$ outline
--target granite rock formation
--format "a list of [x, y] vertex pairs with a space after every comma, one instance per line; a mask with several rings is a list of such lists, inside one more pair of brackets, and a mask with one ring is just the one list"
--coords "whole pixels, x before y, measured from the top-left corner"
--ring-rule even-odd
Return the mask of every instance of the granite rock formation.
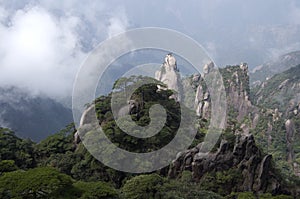
[[[181, 83], [181, 79], [177, 65], [175, 57], [171, 54], [173, 53], [170, 53], [166, 55], [166, 56], [160, 70], [155, 72], [155, 79], [156, 79], [167, 85], [167, 88], [174, 91], [174, 95], [171, 97], [173, 98], [177, 101], [181, 101], [182, 95], [181, 97], [180, 90], [182, 86]], [[165, 89], [159, 86], [158, 86], [158, 89]]]
[[234, 187], [235, 191], [248, 191], [260, 193], [268, 192], [279, 193], [282, 191], [281, 181], [277, 175], [272, 163], [272, 156], [265, 154], [256, 146], [253, 135], [240, 135], [233, 141], [222, 139], [219, 146], [215, 152], [203, 153], [199, 151], [201, 147], [201, 142], [198, 146], [178, 154], [177, 157], [170, 166], [169, 175], [172, 179], [178, 176], [185, 170], [193, 171], [192, 172], [193, 179], [197, 182], [201, 182], [208, 173], [228, 170], [232, 169], [239, 173], [239, 177], [241, 181], [240, 184], [233, 184], [230, 186]]

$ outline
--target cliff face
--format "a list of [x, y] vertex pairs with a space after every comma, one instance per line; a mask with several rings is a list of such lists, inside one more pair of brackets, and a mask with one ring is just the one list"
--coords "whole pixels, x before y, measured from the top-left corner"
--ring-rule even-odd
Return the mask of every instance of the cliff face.
[[[202, 118], [206, 119], [210, 119], [209, 118], [211, 114], [210, 112], [211, 104], [209, 91], [206, 86], [204, 80], [201, 76], [200, 73], [198, 79], [196, 74], [193, 78], [194, 83], [198, 82], [196, 90], [195, 103], [196, 110], [196, 114]], [[203, 66], [203, 70], [204, 76], [208, 75], [213, 69], [214, 71], [214, 63], [212, 62], [208, 63]]]
[[224, 82], [227, 95], [228, 108], [229, 114], [231, 114], [235, 111], [236, 118], [239, 122], [241, 121], [246, 117], [247, 117], [252, 110], [252, 105], [250, 101], [250, 94], [249, 81], [248, 68], [247, 64], [243, 63], [239, 66], [229, 66], [222, 69], [220, 69], [222, 75], [224, 79]]
[[[228, 118], [226, 119], [233, 120], [231, 119], [238, 121], [235, 123], [241, 123], [247, 118], [252, 121], [249, 123], [244, 123], [242, 126], [242, 131], [244, 134], [248, 134], [252, 124], [253, 117], [252, 113], [256, 112], [250, 100], [250, 94], [249, 81], [248, 68], [247, 64], [243, 63], [241, 65], [233, 66], [228, 66], [224, 68], [220, 68], [219, 70], [223, 78], [223, 82], [224, 82], [227, 100], [227, 112]], [[196, 90], [195, 104], [196, 110], [197, 115], [207, 120], [209, 119], [210, 115], [211, 104], [210, 99], [210, 94], [205, 82], [201, 76], [194, 75], [192, 79], [193, 84], [197, 85]], [[204, 71], [204, 76], [214, 69], [214, 63], [209, 63], [203, 67]], [[230, 125], [229, 123], [226, 125]]]
[[[213, 62], [208, 63], [203, 66], [203, 74], [195, 74], [187, 81], [187, 79], [181, 79], [177, 66], [175, 57], [171, 54], [165, 56], [165, 60], [160, 70], [156, 72], [155, 77], [158, 80], [166, 84], [168, 89], [175, 91], [174, 95], [172, 97], [178, 101], [186, 100], [185, 92], [183, 96], [179, 94], [182, 88], [185, 88], [186, 81], [190, 83], [194, 89], [195, 94], [194, 101], [194, 106], [196, 113], [199, 117], [204, 119], [209, 120], [211, 113], [211, 107], [210, 92], [207, 88], [206, 82], [204, 81], [204, 77], [214, 70], [216, 69]], [[228, 111], [231, 117], [233, 117], [240, 122], [246, 117], [248, 116], [253, 109], [250, 99], [249, 77], [247, 64], [243, 63], [241, 65], [235, 66], [229, 66], [219, 69], [224, 81], [227, 97]], [[245, 133], [248, 133], [250, 126], [244, 127]], [[160, 90], [164, 88], [159, 87]]]

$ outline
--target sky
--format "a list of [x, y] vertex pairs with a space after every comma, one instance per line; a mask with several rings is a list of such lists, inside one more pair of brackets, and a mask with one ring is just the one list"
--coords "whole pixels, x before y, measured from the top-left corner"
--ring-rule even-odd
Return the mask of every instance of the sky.
[[274, 59], [280, 55], [300, 49], [300, 1], [296, 0], [198, 0], [181, 1], [171, 0], [162, 1], [156, 0], [130, 0], [124, 1], [120, 0], [100, 1], [87, 0], [83, 1], [77, 0], [63, 0], [59, 1], [41, 0], [0, 0], [0, 87], [8, 87], [12, 86], [20, 88], [26, 91], [32, 96], [42, 95], [59, 101], [63, 101], [71, 96], [73, 84], [77, 71], [92, 49], [101, 42], [114, 35], [133, 28], [150, 27], [170, 28], [181, 32], [193, 38], [203, 46], [218, 66], [222, 66], [247, 62], [251, 68]]

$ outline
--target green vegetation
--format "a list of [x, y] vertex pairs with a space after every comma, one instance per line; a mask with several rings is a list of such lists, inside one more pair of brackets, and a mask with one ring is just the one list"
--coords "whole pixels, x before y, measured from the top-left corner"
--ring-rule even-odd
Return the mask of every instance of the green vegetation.
[[0, 126], [0, 160], [14, 160], [16, 166], [22, 169], [23, 168], [31, 168], [35, 166], [34, 155], [34, 149], [33, 145], [35, 144], [29, 140], [24, 140], [19, 138], [10, 130], [6, 128], [1, 128]]
[[92, 199], [97, 198], [110, 199], [114, 199], [119, 198], [119, 195], [116, 189], [113, 188], [110, 184], [103, 182], [100, 181], [96, 182], [87, 182], [79, 181], [73, 184], [73, 186], [81, 192], [81, 196], [78, 198], [83, 199]]
[[237, 190], [232, 190], [233, 185], [240, 184], [242, 179], [242, 175], [238, 170], [234, 169], [229, 169], [229, 170], [214, 172], [214, 171], [209, 173], [205, 176], [204, 177], [200, 183], [202, 188], [202, 189], [209, 190], [224, 196], [228, 195], [232, 192], [236, 191]]
[[4, 173], [5, 172], [9, 172], [17, 170], [19, 168], [15, 165], [15, 161], [13, 160], [2, 160], [0, 163], [0, 174]]
[[151, 174], [153, 175], [143, 175], [137, 176], [127, 181], [126, 182], [122, 189], [123, 194], [125, 198], [135, 199], [150, 198], [158, 198], [160, 194], [160, 190], [163, 184], [163, 178], [156, 174]]
[[259, 86], [255, 88], [251, 91], [254, 97], [253, 101], [260, 107], [265, 108], [278, 108], [280, 112], [281, 111], [285, 111], [285, 109], [290, 101], [298, 90], [294, 90], [296, 89], [292, 87], [295, 82], [297, 84], [300, 80], [300, 76], [297, 74], [300, 74], [300, 65], [298, 65], [298, 66], [290, 68], [290, 69], [282, 73], [275, 75], [265, 83], [265, 84], [262, 90]]
[[6, 173], [0, 177], [0, 194], [1, 198], [67, 198], [72, 190], [72, 182], [71, 177], [60, 173], [53, 168], [37, 168], [35, 169], [31, 169], [27, 171], [18, 171], [10, 172]]
[[[221, 74], [222, 74], [223, 79], [225, 88], [228, 94], [228, 90], [230, 87], [230, 83], [234, 84], [238, 89], [239, 91], [243, 89], [246, 91], [248, 95], [250, 95], [249, 76], [242, 70], [241, 70], [239, 65], [234, 65], [236, 66], [226, 66], [225, 68], [221, 68], [219, 69]], [[242, 85], [242, 89], [241, 87]]]
[[[299, 98], [297, 96], [300, 91], [299, 87], [300, 77], [300, 65], [296, 66], [289, 69], [289, 70], [273, 76], [272, 78], [265, 82], [263, 86], [254, 88], [251, 92], [253, 102], [260, 110], [259, 119], [257, 125], [251, 131], [260, 147], [267, 153], [272, 154], [277, 166], [284, 174], [286, 176], [293, 178], [294, 169], [293, 163], [300, 163], [300, 138], [299, 134], [300, 124], [299, 112], [297, 115], [292, 111], [298, 109]], [[286, 119], [292, 119], [294, 126], [294, 133], [288, 138], [290, 145], [287, 142], [287, 131], [285, 125]], [[290, 159], [288, 157], [290, 153]]]
[[168, 179], [160, 176], [156, 174], [144, 175], [137, 176], [127, 181], [123, 187], [122, 191], [124, 198], [133, 199], [142, 199], [146, 198], [157, 199], [192, 199], [196, 198], [215, 199], [221, 199], [222, 197], [215, 193], [208, 191], [203, 190], [199, 184], [191, 181], [191, 173], [187, 171], [183, 173], [182, 178], [175, 180]]
[[234, 193], [234, 192], [224, 198], [227, 199], [293, 199], [293, 197], [292, 196], [282, 195], [273, 196], [273, 195], [269, 193], [263, 194], [258, 194], [258, 195], [251, 192], [246, 192]]

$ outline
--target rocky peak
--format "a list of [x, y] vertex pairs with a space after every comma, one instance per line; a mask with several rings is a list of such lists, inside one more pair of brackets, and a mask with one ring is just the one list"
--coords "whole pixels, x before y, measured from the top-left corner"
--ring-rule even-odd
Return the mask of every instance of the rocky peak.
[[214, 70], [214, 63], [212, 62], [210, 62], [206, 64], [203, 66], [203, 72], [204, 74], [208, 74], [213, 68]]
[[[228, 66], [224, 68], [220, 69], [220, 71], [223, 77], [223, 83], [224, 81], [227, 97], [227, 112], [229, 117], [235, 119], [239, 122], [243, 122], [247, 118], [250, 120], [254, 119], [250, 115], [255, 112], [252, 104], [250, 100], [250, 91], [249, 82], [248, 65], [245, 63], [241, 63], [240, 65], [232, 66]], [[243, 133], [248, 134], [251, 127], [251, 125], [243, 123], [240, 125], [243, 126]]]
[[[182, 97], [180, 95], [180, 88], [182, 87], [181, 83], [181, 79], [177, 66], [176, 60], [172, 53], [170, 53], [166, 55], [166, 56], [160, 70], [156, 71], [155, 75], [155, 79], [156, 79], [167, 85], [167, 89], [169, 89], [175, 91], [174, 95], [171, 97], [173, 98], [177, 101], [180, 101]], [[158, 89], [163, 89], [162, 87], [158, 86]]]
[[172, 53], [170, 53], [166, 55], [165, 58], [165, 62], [163, 63], [166, 69], [169, 70], [173, 70], [178, 71], [177, 69], [177, 65], [176, 60]]
[[[219, 70], [223, 78], [224, 83], [227, 96], [227, 100], [228, 104], [227, 108], [228, 114], [231, 114], [230, 117], [233, 117], [239, 121], [241, 121], [251, 113], [253, 107], [250, 100], [250, 91], [249, 82], [248, 65], [245, 63], [241, 63], [240, 65], [232, 66], [228, 66], [224, 68], [220, 68]], [[210, 100], [209, 90], [207, 90], [203, 78], [194, 75], [193, 79], [199, 79], [198, 81], [200, 82], [196, 90], [195, 103], [196, 111], [197, 115], [208, 120], [210, 116], [209, 112], [211, 107]], [[211, 61], [210, 63], [204, 65], [203, 68], [204, 76], [206, 75], [214, 69], [214, 65]], [[247, 128], [243, 128], [248, 132], [249, 126]]]
[[240, 64], [240, 69], [244, 70], [242, 71], [247, 71], [248, 73], [248, 64], [243, 62]]
[[[210, 115], [211, 115], [210, 110], [211, 105], [210, 98], [209, 90], [206, 87], [205, 82], [203, 78], [202, 79], [200, 74], [198, 75], [194, 75], [193, 80], [193, 81], [197, 81], [199, 82], [197, 87], [196, 90], [195, 100], [196, 114], [202, 118], [207, 119], [209, 119]], [[214, 68], [215, 67], [213, 62], [209, 62], [203, 66], [203, 73], [204, 77], [210, 73]]]

